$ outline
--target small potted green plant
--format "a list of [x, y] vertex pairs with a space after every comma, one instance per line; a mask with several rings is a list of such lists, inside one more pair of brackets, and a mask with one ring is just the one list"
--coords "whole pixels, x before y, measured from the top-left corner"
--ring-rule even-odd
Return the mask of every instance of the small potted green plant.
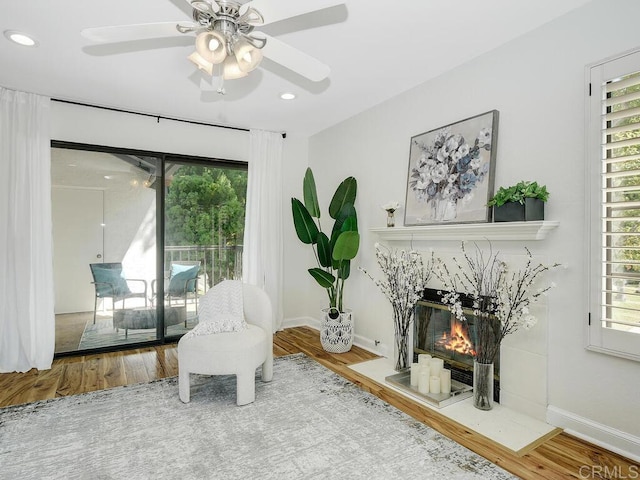
[[334, 353], [343, 353], [350, 350], [353, 342], [353, 319], [351, 310], [343, 308], [344, 285], [350, 274], [350, 262], [357, 255], [360, 240], [354, 203], [356, 198], [357, 183], [354, 177], [349, 177], [342, 181], [335, 192], [329, 206], [329, 216], [335, 221], [329, 236], [322, 231], [320, 221], [321, 216], [315, 182], [312, 170], [308, 167], [303, 182], [303, 202], [292, 197], [292, 211], [295, 230], [300, 241], [311, 246], [317, 263], [316, 267], [308, 269], [309, 273], [328, 294], [329, 308], [323, 309], [324, 317], [321, 327], [320, 336], [321, 344], [325, 350]]
[[540, 185], [534, 181], [521, 181], [515, 185], [507, 187], [500, 187], [491, 199], [486, 205], [494, 207], [494, 222], [515, 221], [533, 221], [544, 220], [544, 202], [548, 201], [549, 193], [544, 185]]

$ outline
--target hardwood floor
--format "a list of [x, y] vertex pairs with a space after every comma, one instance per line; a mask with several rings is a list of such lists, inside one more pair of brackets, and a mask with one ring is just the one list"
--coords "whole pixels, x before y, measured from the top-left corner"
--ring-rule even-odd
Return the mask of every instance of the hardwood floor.
[[[298, 327], [278, 332], [274, 338], [274, 355], [279, 356], [302, 352], [332, 370], [422, 422], [523, 479], [629, 479], [640, 478], [640, 465], [608, 451], [563, 433], [545, 441], [527, 454], [520, 456], [482, 436], [468, 430], [443, 416], [436, 411], [417, 404], [390, 389], [354, 372], [348, 365], [375, 358], [373, 354], [357, 347], [344, 354], [332, 354], [324, 351], [319, 342], [318, 331], [307, 327]], [[51, 370], [39, 372], [35, 370], [22, 374], [0, 374], [0, 407], [76, 394], [123, 385], [148, 381], [178, 375], [177, 349], [175, 344], [118, 352], [55, 359]]]

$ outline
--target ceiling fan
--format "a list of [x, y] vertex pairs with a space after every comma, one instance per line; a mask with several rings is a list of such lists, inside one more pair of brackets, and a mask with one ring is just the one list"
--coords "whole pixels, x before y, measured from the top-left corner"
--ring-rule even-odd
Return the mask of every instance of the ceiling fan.
[[223, 81], [246, 76], [259, 65], [263, 56], [313, 81], [321, 81], [329, 75], [330, 69], [327, 65], [299, 50], [255, 28], [289, 18], [345, 3], [339, 0], [291, 0], [287, 2], [268, 0], [185, 0], [192, 8], [193, 23], [180, 21], [97, 27], [82, 30], [81, 35], [91, 41], [98, 43], [113, 43], [174, 36], [184, 34], [195, 34], [195, 51], [186, 57], [202, 71], [212, 76], [220, 77], [221, 83], [217, 93], [225, 94]]

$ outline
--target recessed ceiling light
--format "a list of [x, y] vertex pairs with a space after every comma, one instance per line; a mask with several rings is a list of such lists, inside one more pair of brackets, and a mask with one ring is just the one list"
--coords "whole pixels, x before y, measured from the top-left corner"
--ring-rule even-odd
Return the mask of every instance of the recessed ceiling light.
[[102, 178], [109, 180], [112, 179], [112, 176], [106, 175]]
[[280, 98], [284, 100], [292, 100], [296, 98], [296, 95], [292, 93], [288, 92], [287, 92], [280, 94]]
[[27, 34], [13, 30], [6, 30], [4, 33], [5, 37], [13, 42], [23, 46], [29, 46], [27, 47], [37, 46], [37, 41], [33, 38]]

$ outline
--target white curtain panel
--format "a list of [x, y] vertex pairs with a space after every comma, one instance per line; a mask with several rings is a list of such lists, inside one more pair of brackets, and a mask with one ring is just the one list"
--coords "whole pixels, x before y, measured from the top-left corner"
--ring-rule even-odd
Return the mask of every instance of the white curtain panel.
[[283, 316], [283, 239], [282, 170], [282, 159], [283, 139], [281, 134], [267, 131], [250, 130], [250, 149], [248, 171], [247, 199], [243, 255], [243, 281], [263, 288], [271, 299], [274, 317], [274, 332], [281, 327]]
[[0, 226], [0, 350], [0, 372], [25, 372], [33, 368], [42, 369], [51, 369], [55, 345], [54, 290], [53, 280], [50, 168], [50, 99], [37, 95], [0, 88]]

